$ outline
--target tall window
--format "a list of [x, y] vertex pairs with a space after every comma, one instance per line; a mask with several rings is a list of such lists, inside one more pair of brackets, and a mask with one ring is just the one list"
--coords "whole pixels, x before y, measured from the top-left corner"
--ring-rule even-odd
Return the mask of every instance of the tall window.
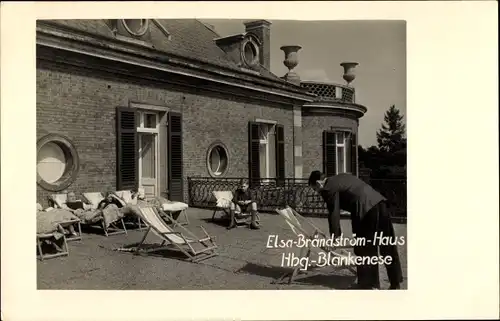
[[275, 181], [280, 184], [284, 182], [285, 176], [285, 144], [284, 139], [285, 135], [284, 126], [280, 124], [276, 124], [260, 122], [249, 122], [249, 141], [249, 176], [251, 185], [256, 186], [264, 181], [278, 179]]
[[340, 130], [332, 130], [328, 131], [325, 131], [323, 135], [323, 153], [324, 157], [323, 164], [325, 175], [333, 175], [341, 173], [351, 173], [357, 176], [357, 146], [356, 135], [350, 131]]
[[261, 123], [259, 126], [259, 142], [260, 146], [259, 150], [260, 162], [260, 178], [276, 178], [276, 160], [275, 137], [275, 124], [265, 124]]

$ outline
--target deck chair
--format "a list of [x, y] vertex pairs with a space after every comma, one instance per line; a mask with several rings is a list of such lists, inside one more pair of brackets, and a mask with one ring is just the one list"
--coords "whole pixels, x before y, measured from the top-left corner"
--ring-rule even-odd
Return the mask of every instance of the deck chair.
[[[280, 216], [284, 218], [287, 224], [294, 233], [297, 236], [301, 235], [307, 239], [312, 239], [321, 238], [326, 239], [330, 237], [310, 221], [299, 214], [292, 208], [287, 206], [282, 209], [276, 209], [276, 211]], [[325, 246], [319, 247], [307, 247], [301, 248], [299, 257], [306, 257], [310, 258], [313, 251], [318, 252], [316, 253], [323, 252], [328, 253], [332, 256], [342, 257], [346, 257], [345, 249], [353, 248], [350, 246], [341, 246], [334, 248], [329, 248]], [[298, 266], [293, 268], [292, 272], [288, 272], [284, 274], [273, 283], [280, 283], [288, 277], [288, 284], [292, 283], [298, 274], [300, 272], [306, 273], [300, 270], [302, 267]], [[355, 274], [357, 269], [353, 266], [343, 266]], [[308, 271], [319, 268], [313, 264], [307, 268]], [[328, 267], [329, 265], [324, 266]]]
[[63, 233], [61, 237], [62, 239], [62, 248], [60, 248], [60, 252], [59, 252], [52, 254], [47, 254], [43, 252], [42, 244], [44, 240], [50, 240], [50, 239], [54, 240], [56, 236], [55, 237], [55, 233], [49, 233], [43, 234], [41, 233], [36, 236], [37, 240], [38, 258], [42, 261], [45, 259], [47, 259], [64, 256], [69, 256], [69, 249], [66, 236]]
[[[216, 251], [217, 247], [214, 238], [210, 236], [202, 226], [200, 226], [206, 237], [200, 239], [179, 223], [175, 221], [172, 221], [173, 224], [169, 226], [161, 217], [156, 208], [152, 206], [138, 206], [139, 210], [137, 214], [148, 226], [143, 238], [135, 249], [136, 254], [140, 252], [148, 235], [151, 231], [163, 240], [161, 246], [142, 251], [147, 253], [164, 249], [168, 249], [180, 252], [186, 256], [190, 262], [198, 262], [219, 255]], [[180, 232], [173, 229], [176, 227], [180, 228]]]
[[[73, 212], [66, 204], [67, 198], [67, 194], [53, 194], [49, 196], [49, 204], [54, 208], [65, 209], [71, 212]], [[70, 225], [76, 226], [78, 231], [78, 236], [74, 236], [66, 237], [66, 242], [78, 241], [82, 241], [81, 224], [81, 220], [68, 220], [70, 221], [61, 222], [60, 224], [63, 228], [67, 228]]]
[[[233, 193], [230, 191], [214, 191], [213, 194], [216, 200], [216, 206], [213, 213], [212, 220], [213, 222], [215, 219], [217, 214], [222, 214], [221, 219], [225, 218], [230, 219], [230, 214], [231, 204], [233, 204]], [[244, 223], [248, 223], [252, 213], [243, 213], [239, 211], [235, 211], [235, 217], [236, 225], [239, 226]], [[261, 219], [257, 213], [256, 220], [258, 223]]]
[[[123, 234], [127, 234], [126, 226], [122, 217], [116, 222], [111, 222], [107, 228], [103, 217], [100, 222], [104, 232], [105, 236], [107, 237], [111, 235]], [[92, 210], [96, 210], [100, 202], [105, 199], [101, 192], [87, 192], [82, 194], [86, 200], [90, 205]], [[122, 229], [120, 229], [117, 225], [118, 222], [121, 223]]]
[[[122, 206], [131, 205], [137, 205], [137, 199], [132, 198], [132, 192], [129, 190], [119, 190], [121, 191], [117, 191], [113, 192], [113, 196], [115, 196], [122, 205]], [[136, 229], [141, 230], [142, 230], [146, 228], [147, 227], [145, 223], [143, 222], [142, 221], [140, 217], [137, 217], [137, 221], [136, 223], [138, 228]]]

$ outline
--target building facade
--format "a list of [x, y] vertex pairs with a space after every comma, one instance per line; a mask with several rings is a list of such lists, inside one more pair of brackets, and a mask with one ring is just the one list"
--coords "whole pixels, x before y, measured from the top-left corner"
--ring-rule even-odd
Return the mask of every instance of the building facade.
[[75, 20], [37, 21], [37, 199], [45, 205], [50, 194], [72, 191], [76, 193], [132, 189], [143, 186], [148, 196], [160, 195], [173, 200], [188, 201], [188, 177], [248, 177], [253, 184], [261, 184], [266, 179], [279, 181], [290, 178], [304, 178], [311, 170], [319, 169], [331, 174], [339, 172], [357, 172], [357, 142], [358, 120], [366, 111], [365, 107], [355, 103], [355, 93], [353, 87], [312, 81], [301, 81], [293, 71], [297, 46], [283, 47], [290, 72], [281, 78], [270, 72], [270, 40], [271, 24], [265, 20], [245, 22], [246, 32], [222, 38], [211, 27], [197, 20], [122, 19], [118, 20]]

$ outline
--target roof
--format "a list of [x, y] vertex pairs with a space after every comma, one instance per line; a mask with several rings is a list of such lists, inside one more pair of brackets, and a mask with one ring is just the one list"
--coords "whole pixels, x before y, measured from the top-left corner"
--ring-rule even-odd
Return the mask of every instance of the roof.
[[[150, 41], [155, 49], [168, 53], [236, 70], [241, 71], [242, 69], [236, 65], [224, 51], [215, 43], [215, 39], [221, 37], [213, 28], [196, 19], [154, 19], [153, 23], [150, 23], [151, 39]], [[114, 33], [104, 19], [80, 19], [76, 20], [53, 20], [53, 22], [93, 34], [111, 38], [115, 38]], [[264, 78], [285, 84], [285, 81], [264, 67], [260, 66], [259, 74]], [[162, 29], [163, 27], [170, 35], [170, 40]]]

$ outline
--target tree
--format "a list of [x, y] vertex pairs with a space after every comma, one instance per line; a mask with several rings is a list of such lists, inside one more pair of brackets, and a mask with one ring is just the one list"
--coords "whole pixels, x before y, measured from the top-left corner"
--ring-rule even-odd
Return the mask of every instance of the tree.
[[405, 125], [403, 122], [403, 115], [400, 114], [400, 110], [395, 107], [393, 104], [386, 112], [384, 116], [384, 122], [381, 126], [381, 129], [376, 132], [378, 147], [381, 152], [394, 153], [398, 152], [402, 150], [406, 150], [406, 130]]

